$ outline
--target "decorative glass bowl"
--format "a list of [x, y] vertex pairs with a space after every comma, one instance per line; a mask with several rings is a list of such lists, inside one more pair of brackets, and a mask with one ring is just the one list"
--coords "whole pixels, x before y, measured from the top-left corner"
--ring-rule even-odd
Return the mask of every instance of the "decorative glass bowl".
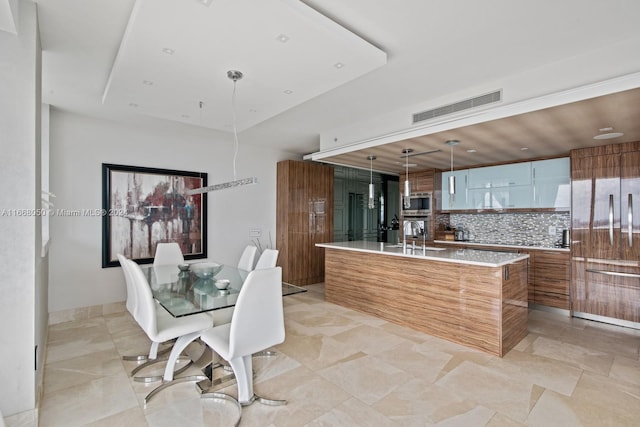
[[223, 265], [211, 262], [205, 262], [199, 263], [191, 264], [191, 269], [196, 276], [202, 279], [211, 279], [215, 277], [222, 269]]
[[220, 280], [216, 280], [215, 285], [218, 290], [224, 290], [228, 288], [230, 284], [230, 280], [226, 279], [218, 279]]

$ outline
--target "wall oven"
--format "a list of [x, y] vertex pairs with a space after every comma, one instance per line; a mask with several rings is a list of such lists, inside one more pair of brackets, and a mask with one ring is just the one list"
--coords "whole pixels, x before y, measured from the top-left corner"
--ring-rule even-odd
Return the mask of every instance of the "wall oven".
[[413, 217], [418, 216], [422, 217], [426, 216], [431, 215], [432, 211], [432, 192], [422, 192], [418, 193], [411, 193], [409, 199], [409, 207], [405, 207], [402, 196], [400, 199], [402, 216], [406, 217]]

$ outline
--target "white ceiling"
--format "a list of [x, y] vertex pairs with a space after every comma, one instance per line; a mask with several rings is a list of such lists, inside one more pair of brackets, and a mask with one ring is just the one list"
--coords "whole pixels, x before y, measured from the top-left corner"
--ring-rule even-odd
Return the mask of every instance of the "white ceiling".
[[15, 4], [15, 0], [0, 0], [0, 31], [5, 31], [16, 35], [16, 23], [15, 25], [16, 18], [14, 14], [17, 9]]
[[211, 0], [206, 3], [193, 0], [137, 0], [129, 20], [103, 98], [104, 104], [123, 109], [134, 107], [141, 114], [229, 131], [233, 123], [231, 107], [233, 84], [227, 77], [228, 70], [239, 70], [244, 76], [239, 81], [235, 101], [238, 131], [244, 130], [384, 65], [387, 61], [385, 53], [297, 0], [237, 0], [229, 1]]
[[[242, 70], [247, 77], [237, 83], [236, 114], [241, 144], [261, 144], [302, 154], [318, 151], [321, 132], [380, 116], [410, 105], [420, 105], [466, 88], [481, 87], [506, 79], [516, 80], [532, 69], [640, 39], [640, 3], [636, 0], [579, 0], [520, 2], [509, 0], [466, 1], [402, 0], [396, 2], [361, 0], [253, 0], [210, 0], [207, 5], [198, 0], [37, 0], [43, 51], [43, 100], [59, 109], [126, 122], [173, 120], [230, 132], [232, 82], [225, 77], [228, 69]], [[640, 54], [631, 50], [626, 64], [604, 64], [613, 70], [640, 71]], [[538, 156], [555, 155], [565, 136], [540, 134], [539, 138], [554, 138], [556, 148], [536, 150]], [[524, 128], [510, 127], [514, 135], [500, 135], [506, 140], [519, 138]], [[487, 151], [482, 159], [488, 163], [499, 160]], [[287, 44], [275, 40], [281, 33], [289, 37]], [[173, 56], [162, 53], [163, 48], [175, 49]], [[576, 80], [588, 70], [575, 69]], [[465, 129], [466, 138], [474, 134], [474, 127]], [[581, 123], [597, 130], [601, 124]], [[640, 106], [631, 104], [637, 118]], [[338, 61], [346, 65], [340, 69], [333, 67]], [[497, 154], [501, 146], [490, 146]], [[568, 142], [576, 136], [566, 135]]]

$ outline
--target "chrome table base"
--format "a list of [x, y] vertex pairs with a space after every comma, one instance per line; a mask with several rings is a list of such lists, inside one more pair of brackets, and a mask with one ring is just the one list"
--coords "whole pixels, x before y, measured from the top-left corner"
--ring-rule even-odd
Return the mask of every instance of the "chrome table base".
[[[158, 363], [168, 361], [168, 356], [165, 357], [159, 358], [153, 360], [149, 360], [146, 362], [137, 366], [137, 367], [132, 370], [131, 374], [136, 382], [148, 383], [163, 380], [163, 374], [151, 376], [136, 376], [136, 374], [143, 369]], [[182, 367], [174, 371], [174, 375], [179, 375], [190, 367], [194, 363], [189, 359], [187, 363]], [[184, 360], [183, 358], [178, 360]]]
[[144, 402], [145, 405], [158, 393], [163, 390], [178, 383], [184, 382], [195, 381], [200, 381], [208, 379], [203, 375], [192, 375], [188, 376], [175, 378], [173, 380], [165, 382], [159, 386], [154, 389], [145, 397]]
[[258, 402], [265, 405], [272, 406], [279, 406], [286, 405], [287, 401], [285, 400], [274, 400], [265, 398], [254, 394], [251, 399], [247, 402], [240, 402], [232, 396], [224, 393], [211, 391], [210, 392], [206, 392], [201, 395], [201, 398], [211, 398], [220, 400], [222, 402], [226, 401], [234, 403], [238, 410], [238, 416], [237, 420], [233, 426], [239, 426], [242, 416], [242, 407], [251, 405], [254, 402]]
[[[242, 407], [250, 405], [256, 401], [262, 404], [270, 406], [279, 406], [286, 405], [286, 400], [278, 400], [265, 398], [254, 394], [250, 400], [246, 402], [240, 402], [232, 396], [218, 391], [217, 390], [224, 387], [224, 384], [235, 382], [235, 375], [231, 373], [218, 377], [214, 376], [215, 368], [222, 368], [224, 373], [229, 369], [228, 365], [220, 363], [220, 357], [212, 351], [207, 345], [203, 355], [206, 361], [207, 359], [211, 362], [203, 368], [207, 375], [207, 379], [196, 383], [196, 388], [201, 394], [201, 398], [213, 398], [222, 401], [233, 402], [238, 410], [238, 417], [234, 426], [238, 426], [241, 420], [242, 414]], [[272, 357], [276, 355], [276, 352], [267, 350], [254, 354], [253, 357]]]

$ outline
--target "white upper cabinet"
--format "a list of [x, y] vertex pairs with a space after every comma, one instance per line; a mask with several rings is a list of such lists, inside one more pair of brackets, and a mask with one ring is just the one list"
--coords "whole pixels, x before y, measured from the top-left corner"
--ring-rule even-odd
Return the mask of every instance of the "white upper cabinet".
[[531, 185], [531, 163], [520, 163], [479, 168], [469, 169], [469, 188], [474, 189], [480, 188], [484, 189], [498, 187], [503, 187], [527, 185]]
[[486, 167], [455, 171], [456, 181], [456, 196], [454, 206], [449, 203], [448, 180], [451, 172], [442, 172], [442, 210], [514, 209], [541, 208], [570, 209], [570, 178], [569, 157], [560, 158], [538, 161]]
[[530, 185], [515, 186], [479, 188], [469, 189], [469, 196], [468, 209], [495, 209], [499, 210], [506, 209], [514, 209], [531, 208], [532, 190]]
[[472, 209], [468, 205], [467, 196], [468, 198], [468, 170], [459, 170], [453, 172], [455, 179], [455, 200], [451, 199], [449, 191], [449, 176], [451, 176], [452, 172], [443, 172], [442, 175], [442, 210], [455, 210]]
[[533, 208], [546, 208], [569, 209], [571, 197], [570, 166], [570, 157], [552, 159], [532, 162], [533, 194]]
[[532, 204], [531, 173], [531, 162], [472, 169], [469, 170], [469, 209], [505, 209], [530, 208]]

